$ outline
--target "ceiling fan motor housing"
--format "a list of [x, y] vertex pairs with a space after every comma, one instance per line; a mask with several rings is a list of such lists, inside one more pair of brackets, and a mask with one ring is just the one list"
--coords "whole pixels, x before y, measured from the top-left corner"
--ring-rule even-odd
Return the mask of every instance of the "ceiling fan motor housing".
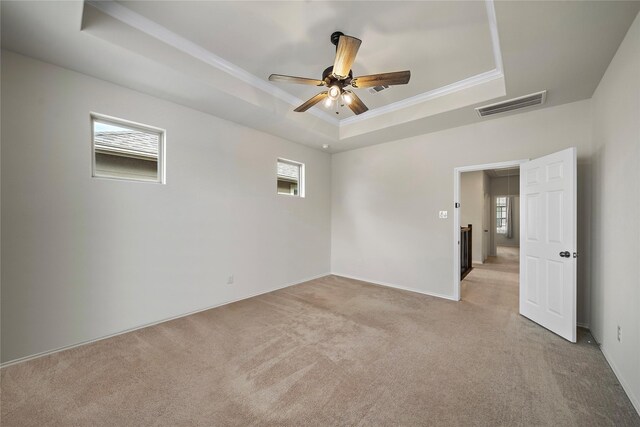
[[331, 43], [335, 45], [337, 50], [338, 41], [339, 43], [339, 38], [345, 34], [339, 31], [335, 31], [337, 32], [332, 33], [330, 37]]
[[322, 74], [322, 79], [326, 84], [329, 88], [334, 85], [338, 85], [341, 89], [346, 86], [350, 84], [353, 77], [353, 73], [351, 69], [349, 72], [349, 76], [345, 79], [337, 79], [333, 74], [333, 66], [328, 66], [330, 67], [326, 68]]

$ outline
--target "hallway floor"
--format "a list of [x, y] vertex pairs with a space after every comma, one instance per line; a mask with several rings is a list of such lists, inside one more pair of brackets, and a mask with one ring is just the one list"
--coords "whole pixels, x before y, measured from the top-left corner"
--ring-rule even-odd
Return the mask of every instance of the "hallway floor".
[[497, 256], [488, 258], [484, 264], [473, 264], [473, 269], [461, 283], [461, 300], [518, 313], [519, 301], [519, 247], [497, 246]]

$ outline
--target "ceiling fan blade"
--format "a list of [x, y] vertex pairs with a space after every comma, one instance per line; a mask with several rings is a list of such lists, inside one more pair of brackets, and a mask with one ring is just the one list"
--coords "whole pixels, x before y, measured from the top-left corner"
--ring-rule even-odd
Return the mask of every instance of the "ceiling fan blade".
[[323, 100], [328, 97], [328, 92], [325, 91], [318, 94], [311, 98], [301, 105], [294, 110], [296, 112], [304, 112], [319, 102]]
[[291, 76], [275, 74], [271, 74], [268, 80], [273, 81], [286, 83], [301, 84], [317, 86], [325, 86], [325, 81], [321, 80], [306, 78]]
[[368, 108], [362, 101], [354, 92], [350, 91], [349, 90], [349, 95], [352, 99], [352, 100], [348, 105], [351, 110], [357, 115], [358, 115], [367, 111], [368, 111]]
[[378, 86], [400, 85], [409, 83], [411, 75], [410, 70], [405, 71], [391, 72], [357, 77], [353, 79], [351, 83], [354, 88], [364, 88]]
[[340, 78], [344, 78], [348, 77], [353, 63], [361, 43], [361, 40], [351, 36], [341, 35], [337, 46], [336, 55], [333, 68], [333, 74]]

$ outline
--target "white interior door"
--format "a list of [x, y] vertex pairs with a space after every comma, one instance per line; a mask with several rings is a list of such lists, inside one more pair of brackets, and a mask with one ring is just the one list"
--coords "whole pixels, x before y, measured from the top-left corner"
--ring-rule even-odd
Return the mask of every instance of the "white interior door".
[[520, 179], [521, 227], [520, 283], [520, 313], [533, 321], [572, 342], [576, 342], [576, 304], [577, 224], [576, 220], [577, 182], [576, 148], [569, 148], [522, 164]]

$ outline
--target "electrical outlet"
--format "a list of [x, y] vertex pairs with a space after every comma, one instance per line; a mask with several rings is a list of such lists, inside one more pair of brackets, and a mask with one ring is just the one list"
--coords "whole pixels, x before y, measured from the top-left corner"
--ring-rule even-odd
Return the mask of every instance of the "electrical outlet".
[[621, 328], [619, 324], [617, 327], [617, 339], [620, 343], [621, 341]]
[[227, 280], [227, 284], [229, 284], [229, 285], [234, 283], [234, 277], [233, 275], [229, 275]]
[[439, 218], [442, 219], [446, 219], [448, 216], [448, 211], [439, 211]]

